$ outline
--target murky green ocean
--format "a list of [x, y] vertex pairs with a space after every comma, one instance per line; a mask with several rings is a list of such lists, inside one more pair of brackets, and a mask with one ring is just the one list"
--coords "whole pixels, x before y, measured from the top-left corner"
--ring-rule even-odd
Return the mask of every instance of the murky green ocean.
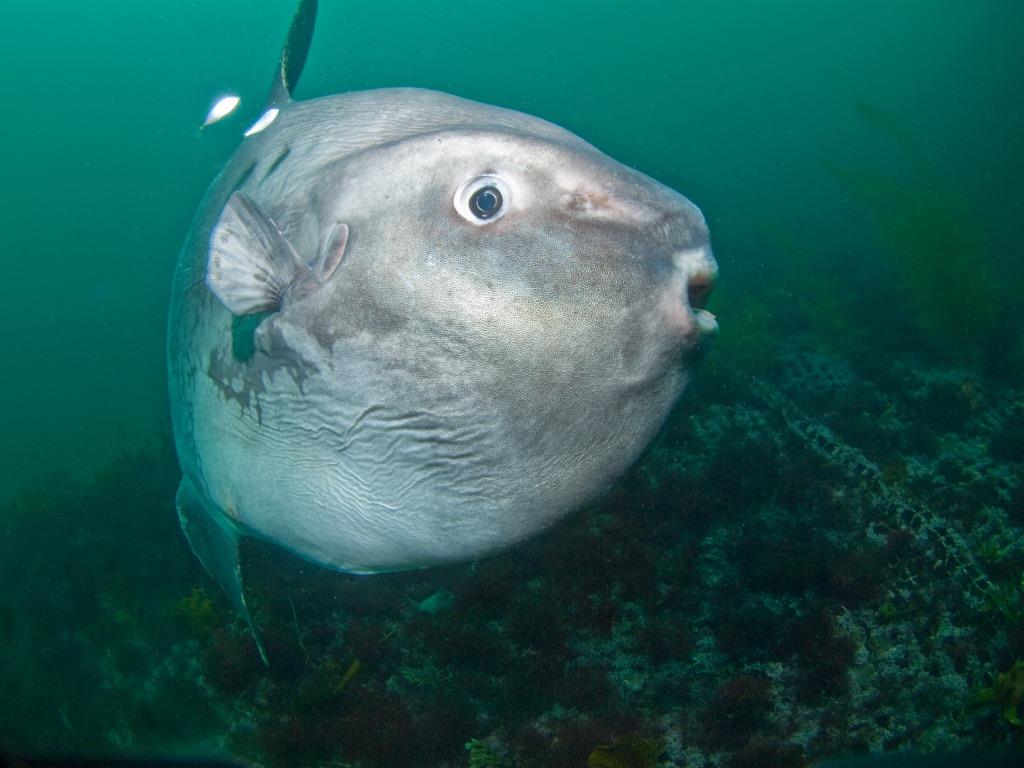
[[[260, 110], [294, 8], [289, 1], [57, 2], [6, 9], [0, 63], [4, 75], [3, 146], [0, 461], [0, 747], [32, 753], [213, 755], [269, 765], [436, 766], [801, 766], [838, 754], [1021, 747], [1024, 631], [1024, 5], [1011, 0], [588, 2], [322, 1], [312, 52], [296, 98], [390, 86], [425, 87], [542, 116], [684, 194], [704, 210], [722, 274], [711, 304], [722, 329], [696, 384], [656, 448], [609, 498], [534, 541], [476, 565], [362, 579], [322, 571], [261, 544], [243, 550], [249, 589], [274, 663], [264, 670], [244, 629], [177, 531], [173, 502], [177, 479], [166, 400], [165, 327], [174, 263], [202, 194]], [[243, 98], [237, 115], [199, 131], [212, 100], [229, 89]]]

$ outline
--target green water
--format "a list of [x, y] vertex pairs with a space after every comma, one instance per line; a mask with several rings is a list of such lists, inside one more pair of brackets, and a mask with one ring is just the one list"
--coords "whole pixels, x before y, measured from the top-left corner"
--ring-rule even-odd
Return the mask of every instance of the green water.
[[[621, 2], [339, 2], [324, 1], [298, 98], [388, 86], [419, 86], [536, 114], [577, 133], [613, 157], [662, 181], [697, 202], [707, 217], [722, 277], [711, 307], [719, 317], [722, 337], [708, 380], [741, 402], [746, 395], [728, 370], [748, 366], [752, 376], [770, 367], [779, 338], [809, 334], [817, 347], [858, 361], [860, 372], [909, 354], [936, 368], [954, 367], [1019, 399], [1024, 361], [1024, 184], [1024, 4], [1009, 0], [984, 2], [908, 0]], [[172, 527], [173, 466], [166, 449], [165, 319], [175, 259], [201, 195], [261, 106], [293, 9], [289, 1], [58, 2], [6, 8], [0, 66], [6, 77], [0, 143], [3, 150], [3, 373], [0, 380], [0, 500], [55, 497], [60, 511], [9, 527], [5, 555], [57, 582], [81, 570], [99, 576], [131, 565], [141, 586], [161, 581], [139, 556], [120, 557], [146, 538], [147, 551], [176, 550], [167, 562], [184, 569], [151, 610], [160, 615], [204, 581]], [[160, 744], [217, 743], [197, 723], [177, 723], [171, 706], [152, 722], [126, 721], [98, 678], [71, 679], [63, 692], [34, 693], [32, 681], [21, 681], [26, 715], [0, 704], [0, 741], [61, 738], [60, 699], [104, 702], [86, 734], [67, 725], [74, 746]], [[133, 506], [96, 561], [66, 545], [66, 526], [83, 526], [65, 482], [84, 489], [125, 454], [140, 450], [159, 457], [153, 485], [124, 492]], [[22, 666], [32, 647], [5, 639], [4, 622], [34, 627], [21, 599], [15, 616], [0, 613], [0, 667]], [[228, 88], [243, 96], [241, 113], [201, 133], [198, 128], [214, 97]], [[49, 640], [93, 619], [41, 610]], [[140, 620], [115, 612], [107, 631], [117, 637]], [[1013, 490], [1023, 464], [1011, 445], [1005, 470]], [[106, 514], [95, 489], [81, 514]], [[1015, 560], [998, 577], [1011, 584], [1019, 575]], [[50, 592], [46, 582], [33, 584], [40, 606]], [[491, 723], [457, 737], [469, 740], [496, 727]], [[36, 535], [22, 545], [14, 536], [37, 526]], [[362, 755], [366, 765], [388, 764], [386, 758]], [[132, 591], [133, 612], [146, 596]], [[993, 657], [1006, 661], [1007, 640]], [[137, 648], [142, 668], [153, 661]], [[243, 754], [264, 754], [247, 742]]]
[[[1019, 55], [1021, 9], [1014, 2], [878, 2], [756, 2], [520, 3], [515, 10], [441, 2], [325, 3], [299, 97], [401, 84], [432, 88], [541, 115], [584, 136], [604, 151], [684, 192], [704, 208], [722, 265], [724, 293], [754, 274], [772, 280], [765, 245], [766, 230], [791, 233], [825, 262], [854, 260], [869, 237], [864, 213], [826, 171], [827, 160], [902, 174], [907, 168], [893, 144], [857, 114], [855, 101], [864, 98], [898, 123], [984, 220], [995, 268], [1020, 274], [1021, 134], [1024, 106]], [[67, 470], [85, 477], [126, 447], [145, 443], [164, 415], [163, 326], [173, 261], [198, 200], [245, 125], [240, 118], [200, 136], [196, 129], [215, 94], [229, 87], [244, 96], [248, 117], [259, 107], [292, 11], [289, 3], [99, 3], [22, 4], [8, 11], [7, 38], [0, 54], [7, 75], [5, 117], [0, 126], [5, 154], [3, 224], [8, 278], [1, 309], [7, 360], [2, 386], [4, 449], [0, 483], [8, 493], [29, 475]]]

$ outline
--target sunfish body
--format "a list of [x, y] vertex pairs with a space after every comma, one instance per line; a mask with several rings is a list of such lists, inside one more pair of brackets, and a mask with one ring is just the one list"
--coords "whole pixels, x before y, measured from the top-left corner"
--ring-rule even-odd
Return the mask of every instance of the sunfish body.
[[[477, 558], [512, 545], [593, 500], [619, 478], [654, 437], [688, 380], [688, 362], [716, 321], [701, 306], [717, 272], [702, 213], [682, 195], [609, 158], [571, 133], [535, 117], [426, 90], [386, 89], [296, 102], [287, 97], [305, 57], [286, 48], [271, 105], [275, 119], [245, 140], [205, 196], [176, 268], [169, 328], [170, 393], [177, 449], [184, 476], [178, 495], [178, 512], [193, 549], [247, 619], [237, 559], [240, 535], [260, 536], [330, 569], [362, 573], [408, 569]], [[287, 46], [306, 45], [314, 7], [308, 0], [301, 5]]]

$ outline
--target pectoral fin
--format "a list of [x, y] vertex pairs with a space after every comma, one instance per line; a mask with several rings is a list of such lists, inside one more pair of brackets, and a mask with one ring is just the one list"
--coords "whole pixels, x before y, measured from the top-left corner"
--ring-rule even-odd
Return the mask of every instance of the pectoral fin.
[[213, 509], [202, 499], [189, 479], [183, 477], [177, 493], [176, 503], [180, 524], [193, 551], [213, 579], [219, 584], [241, 616], [245, 619], [249, 626], [264, 664], [269, 664], [261, 639], [244, 599], [239, 558], [239, 543], [240, 535], [236, 527], [217, 510]]
[[234, 315], [243, 315], [280, 309], [289, 288], [309, 273], [296, 251], [273, 222], [253, 200], [238, 191], [231, 195], [211, 235], [206, 277], [206, 285]]

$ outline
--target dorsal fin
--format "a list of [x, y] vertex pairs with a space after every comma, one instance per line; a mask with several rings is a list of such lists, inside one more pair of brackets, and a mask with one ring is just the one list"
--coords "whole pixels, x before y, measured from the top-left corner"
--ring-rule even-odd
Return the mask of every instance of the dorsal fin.
[[318, 0], [301, 0], [292, 20], [287, 39], [282, 50], [278, 68], [275, 74], [267, 104], [267, 109], [282, 106], [290, 101], [306, 62], [313, 36], [318, 7]]

